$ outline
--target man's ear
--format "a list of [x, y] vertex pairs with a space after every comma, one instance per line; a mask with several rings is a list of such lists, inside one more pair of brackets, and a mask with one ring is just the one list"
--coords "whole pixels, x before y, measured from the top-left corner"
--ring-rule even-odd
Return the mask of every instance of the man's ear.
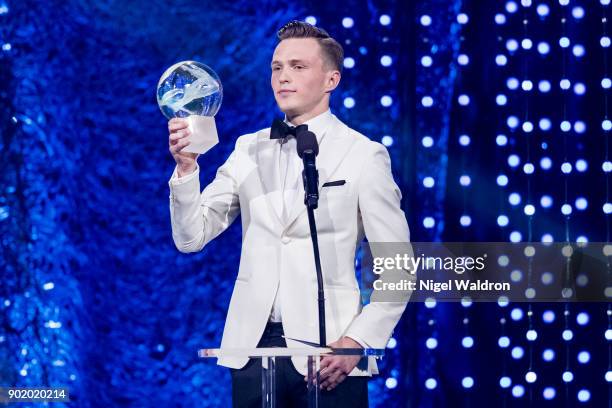
[[341, 75], [339, 71], [335, 70], [332, 70], [327, 73], [328, 77], [327, 76], [325, 91], [328, 92], [332, 92], [339, 84], [341, 77]]

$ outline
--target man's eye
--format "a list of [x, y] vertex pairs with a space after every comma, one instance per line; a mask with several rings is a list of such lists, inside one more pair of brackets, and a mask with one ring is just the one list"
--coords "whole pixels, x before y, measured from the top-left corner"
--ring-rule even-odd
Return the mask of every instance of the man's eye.
[[304, 66], [299, 65], [295, 65], [297, 66], [294, 66], [294, 68], [300, 70], [304, 68]]

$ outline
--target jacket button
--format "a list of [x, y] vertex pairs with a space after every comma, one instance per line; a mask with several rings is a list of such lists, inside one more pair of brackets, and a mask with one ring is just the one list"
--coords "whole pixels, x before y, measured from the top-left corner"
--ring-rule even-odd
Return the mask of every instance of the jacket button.
[[284, 244], [289, 244], [287, 243], [291, 242], [291, 239], [290, 238], [286, 236], [282, 236], [281, 238], [281, 242]]

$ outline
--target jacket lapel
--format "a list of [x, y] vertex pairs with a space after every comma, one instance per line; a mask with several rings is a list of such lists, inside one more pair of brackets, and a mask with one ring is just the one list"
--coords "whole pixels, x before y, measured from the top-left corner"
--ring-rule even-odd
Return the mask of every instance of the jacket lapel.
[[[318, 190], [320, 195], [323, 184], [327, 182], [344, 159], [345, 158], [356, 139], [350, 137], [350, 128], [334, 116], [334, 122], [327, 131], [320, 143], [319, 150], [319, 154], [316, 159], [316, 165], [318, 170], [319, 176]], [[291, 209], [289, 217], [286, 224], [284, 225], [285, 229], [289, 228], [302, 213], [306, 211], [306, 207], [304, 203], [304, 187], [300, 172], [299, 191]]]
[[281, 215], [277, 207], [273, 206], [271, 194], [275, 192], [280, 198], [280, 184], [278, 174], [278, 166], [276, 161], [275, 150], [279, 148], [277, 140], [269, 139], [270, 129], [259, 131], [256, 150], [256, 160], [259, 177], [262, 183], [264, 195], [272, 213], [274, 213], [278, 222], [282, 227]]

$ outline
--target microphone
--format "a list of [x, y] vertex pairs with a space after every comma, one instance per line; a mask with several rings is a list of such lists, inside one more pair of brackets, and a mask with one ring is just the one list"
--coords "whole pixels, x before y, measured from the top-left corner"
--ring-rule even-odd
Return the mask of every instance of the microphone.
[[319, 151], [319, 147], [314, 133], [307, 130], [301, 130], [296, 134], [297, 144], [297, 150], [298, 156], [303, 160], [304, 168], [302, 175], [305, 192], [304, 204], [309, 208], [316, 209], [318, 206], [319, 193], [318, 192], [318, 171], [316, 168], [315, 159]]
[[324, 288], [317, 233], [314, 210], [318, 207], [318, 172], [316, 168], [315, 161], [319, 148], [315, 134], [305, 129], [299, 127], [296, 132], [297, 146], [297, 153], [302, 160], [304, 165], [304, 169], [302, 175], [305, 192], [304, 202], [307, 209], [310, 232], [313, 248], [317, 281], [318, 322], [319, 324], [319, 345], [324, 348], [327, 344], [326, 339], [325, 304]]

